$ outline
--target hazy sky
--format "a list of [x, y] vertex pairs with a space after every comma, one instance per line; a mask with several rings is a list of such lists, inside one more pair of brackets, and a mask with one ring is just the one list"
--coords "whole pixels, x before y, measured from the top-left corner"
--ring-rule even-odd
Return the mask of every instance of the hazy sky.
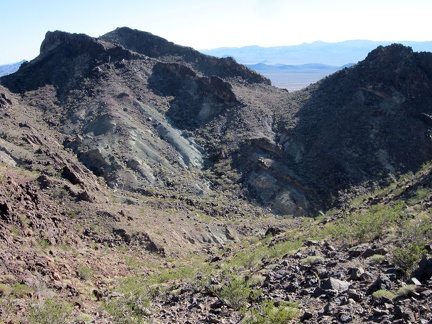
[[358, 39], [385, 41], [432, 41], [432, 36], [430, 24], [432, 12], [432, 0], [214, 0], [80, 0], [0, 0], [0, 64], [12, 63], [25, 59], [30, 60], [38, 55], [40, 45], [47, 31], [59, 30], [75, 33], [83, 33], [96, 37], [123, 26], [150, 32], [178, 44], [199, 49], [210, 49], [220, 47], [237, 47], [249, 45], [270, 46], [293, 45], [320, 40], [331, 42]]

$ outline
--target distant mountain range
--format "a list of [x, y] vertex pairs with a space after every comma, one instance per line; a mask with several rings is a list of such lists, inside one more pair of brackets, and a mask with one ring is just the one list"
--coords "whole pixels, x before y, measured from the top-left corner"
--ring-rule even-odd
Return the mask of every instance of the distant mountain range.
[[236, 61], [249, 67], [271, 80], [273, 85], [293, 91], [301, 89], [345, 67], [351, 66], [360, 61], [366, 58], [367, 54], [379, 46], [387, 46], [393, 43], [400, 43], [406, 46], [412, 47], [413, 50], [420, 52], [425, 51], [429, 52], [432, 51], [432, 42], [414, 42], [410, 41], [392, 42], [383, 42], [363, 40], [351, 40], [343, 42], [331, 43], [323, 42], [319, 41], [311, 43], [304, 43], [299, 45], [270, 47], [251, 46], [241, 47], [226, 47], [207, 50], [201, 50], [202, 53], [218, 57], [233, 57]]
[[0, 65], [0, 77], [3, 76], [16, 72], [24, 61], [25, 60], [18, 62], [10, 64], [2, 65]]
[[386, 46], [396, 42], [410, 47], [415, 51], [419, 52], [423, 51], [432, 52], [432, 41], [426, 42], [401, 41], [395, 42], [381, 41], [355, 40], [342, 41], [344, 42], [331, 43], [318, 41], [311, 43], [305, 43], [298, 45], [271, 47], [250, 46], [242, 47], [226, 47], [207, 50], [201, 50], [202, 53], [219, 57], [224, 57], [231, 56], [238, 62], [242, 64], [258, 64], [256, 63], [294, 65], [318, 63], [335, 66], [341, 66], [350, 63], [356, 63], [365, 58], [369, 52], [381, 45]]

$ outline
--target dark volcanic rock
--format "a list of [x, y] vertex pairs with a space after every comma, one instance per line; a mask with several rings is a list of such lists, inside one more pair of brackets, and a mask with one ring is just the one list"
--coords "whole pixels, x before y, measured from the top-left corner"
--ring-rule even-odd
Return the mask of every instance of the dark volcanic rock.
[[425, 255], [419, 263], [418, 267], [413, 273], [413, 277], [417, 278], [421, 281], [424, 281], [428, 280], [432, 278], [432, 258], [429, 258]]
[[[432, 53], [414, 53], [410, 48], [395, 44], [372, 51], [365, 60], [352, 67], [340, 71], [303, 90], [291, 93], [270, 86], [269, 80], [229, 58], [222, 59], [204, 55], [190, 48], [176, 45], [152, 34], [122, 27], [99, 38], [56, 31], [47, 33], [39, 57], [22, 65], [16, 73], [1, 78], [1, 83], [12, 91], [21, 93], [26, 103], [39, 107], [49, 124], [65, 138], [63, 145], [74, 152], [83, 164], [98, 176], [102, 176], [111, 187], [149, 193], [149, 188], [204, 195], [212, 189], [230, 191], [266, 206], [276, 213], [298, 215], [316, 214], [345, 200], [339, 196], [355, 188], [360, 191], [385, 183], [385, 179], [417, 169], [432, 157], [431, 127], [432, 123]], [[213, 173], [210, 177], [199, 172], [204, 168]], [[0, 105], [5, 108], [9, 103], [1, 96]], [[228, 176], [229, 180], [222, 185], [221, 176]]]
[[[298, 147], [291, 154], [296, 157], [295, 173], [302, 174], [307, 170], [308, 178], [311, 182], [320, 179], [313, 187], [327, 202], [324, 192], [334, 192], [370, 181], [380, 181], [384, 175], [402, 173], [417, 169], [432, 156], [432, 147], [429, 139], [430, 125], [424, 118], [431, 114], [432, 94], [431, 80], [432, 76], [428, 67], [432, 59], [432, 53], [415, 53], [409, 48], [399, 45], [392, 45], [387, 47], [381, 47], [371, 52], [365, 60], [350, 68], [345, 69], [330, 76], [301, 92], [293, 93], [291, 97], [305, 97], [297, 114], [298, 124], [292, 129], [287, 128], [288, 120], [284, 126], [285, 142], [278, 142], [287, 150], [292, 147]], [[301, 144], [296, 144], [301, 137]]]
[[115, 44], [119, 44], [126, 48], [138, 53], [154, 58], [175, 62], [187, 63], [187, 65], [191, 65], [193, 69], [203, 73], [206, 77], [216, 76], [224, 78], [235, 78], [240, 77], [248, 82], [270, 84], [270, 80], [243, 65], [236, 63], [233, 58], [219, 58], [205, 55], [191, 48], [177, 45], [162, 38], [149, 33], [131, 29], [126, 27], [122, 27], [104, 35], [99, 39]]

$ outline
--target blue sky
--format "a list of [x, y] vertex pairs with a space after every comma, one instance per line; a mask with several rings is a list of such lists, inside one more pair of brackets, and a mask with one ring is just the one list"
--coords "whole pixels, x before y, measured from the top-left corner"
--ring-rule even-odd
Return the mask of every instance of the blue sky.
[[75, 33], [84, 33], [96, 37], [123, 26], [150, 32], [181, 45], [190, 46], [196, 49], [210, 49], [220, 47], [238, 47], [250, 45], [271, 46], [294, 45], [318, 40], [332, 42], [356, 39], [364, 39], [382, 41], [431, 41], [430, 23], [432, 11], [432, 1], [428, 0], [257, 0], [124, 0], [118, 1], [94, 0], [0, 0], [0, 65], [19, 61], [23, 59], [30, 60], [38, 55], [40, 45], [47, 31], [59, 30]]

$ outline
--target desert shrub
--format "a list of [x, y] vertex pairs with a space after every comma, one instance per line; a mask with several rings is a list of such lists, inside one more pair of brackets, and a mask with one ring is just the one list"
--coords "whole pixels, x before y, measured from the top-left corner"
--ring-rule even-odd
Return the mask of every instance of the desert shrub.
[[29, 287], [27, 285], [16, 282], [17, 283], [14, 283], [12, 287], [12, 294], [19, 298], [23, 297], [31, 292], [32, 289]]
[[231, 278], [227, 283], [223, 285], [223, 286], [217, 296], [227, 304], [227, 305], [236, 310], [238, 310], [246, 305], [251, 294], [251, 288], [249, 282], [242, 278]]
[[398, 239], [396, 243], [396, 247], [393, 251], [391, 260], [399, 269], [403, 271], [406, 276], [409, 276], [423, 256], [425, 252], [424, 247], [427, 242], [432, 239], [432, 217], [427, 213], [419, 213], [415, 218], [406, 220], [400, 223], [398, 227]]
[[37, 241], [38, 246], [42, 249], [44, 250], [48, 248], [51, 244], [49, 240], [44, 238], [38, 238]]
[[296, 318], [300, 315], [300, 311], [297, 304], [286, 302], [282, 302], [277, 307], [273, 301], [265, 300], [260, 303], [257, 309], [252, 309], [246, 317], [244, 322], [250, 324], [283, 324], [288, 323]]
[[274, 258], [281, 257], [287, 254], [292, 254], [296, 252], [302, 245], [304, 240], [300, 239], [292, 239], [294, 240], [290, 240], [279, 242], [268, 248], [266, 248], [266, 255], [270, 258]]
[[79, 323], [94, 323], [94, 316], [93, 316], [89, 314], [81, 313], [76, 316], [76, 321]]
[[320, 256], [309, 256], [302, 260], [302, 264], [305, 265], [309, 265], [320, 264], [324, 263], [325, 259], [324, 257]]
[[378, 238], [382, 237], [386, 231], [390, 229], [401, 219], [404, 203], [400, 203], [394, 206], [382, 205], [376, 205], [366, 212], [365, 213], [351, 214], [344, 217], [343, 222], [339, 222], [329, 225], [323, 233], [327, 233], [335, 239], [345, 241], [349, 243], [355, 243], [359, 244], [371, 241]]
[[42, 301], [37, 305], [30, 309], [30, 314], [28, 318], [28, 322], [32, 324], [63, 324], [68, 322], [69, 317], [72, 312], [73, 308], [72, 304], [56, 299], [47, 299]]
[[119, 292], [123, 293], [124, 297], [115, 298], [104, 303], [104, 308], [114, 319], [114, 323], [129, 324], [133, 324], [144, 323], [146, 318], [150, 315], [149, 309], [150, 309], [152, 301], [160, 293], [162, 285], [161, 283], [154, 284], [153, 280], [150, 282], [145, 278], [141, 276], [129, 276], [122, 279], [118, 288]]
[[105, 310], [114, 318], [114, 322], [120, 324], [140, 324], [145, 322], [145, 318], [151, 315], [146, 306], [148, 305], [148, 301], [147, 296], [130, 294], [131, 295], [126, 296], [123, 298], [117, 298], [105, 303], [104, 306]]
[[420, 187], [422, 188], [417, 189], [416, 194], [417, 201], [422, 200], [431, 195], [431, 191], [430, 188]]
[[256, 268], [261, 262], [261, 259], [264, 255], [261, 250], [262, 249], [257, 249], [253, 251], [251, 251], [251, 250], [239, 252], [235, 257], [230, 260], [230, 263], [233, 268], [243, 270], [252, 270]]
[[78, 275], [81, 280], [89, 280], [93, 275], [93, 271], [90, 267], [84, 266], [80, 266], [78, 270]]
[[393, 292], [386, 290], [376, 290], [372, 295], [374, 299], [377, 299], [386, 298], [391, 300], [395, 298], [396, 296]]
[[386, 257], [383, 255], [379, 254], [375, 254], [366, 259], [371, 264], [378, 264], [386, 260]]
[[396, 293], [399, 296], [406, 296], [410, 294], [410, 293], [415, 291], [416, 287], [416, 285], [405, 285], [398, 289]]
[[421, 259], [424, 252], [423, 245], [415, 242], [413, 243], [409, 243], [402, 247], [395, 248], [393, 251], [392, 261], [399, 269], [403, 271], [406, 276], [409, 276], [415, 268], [418, 263]]

